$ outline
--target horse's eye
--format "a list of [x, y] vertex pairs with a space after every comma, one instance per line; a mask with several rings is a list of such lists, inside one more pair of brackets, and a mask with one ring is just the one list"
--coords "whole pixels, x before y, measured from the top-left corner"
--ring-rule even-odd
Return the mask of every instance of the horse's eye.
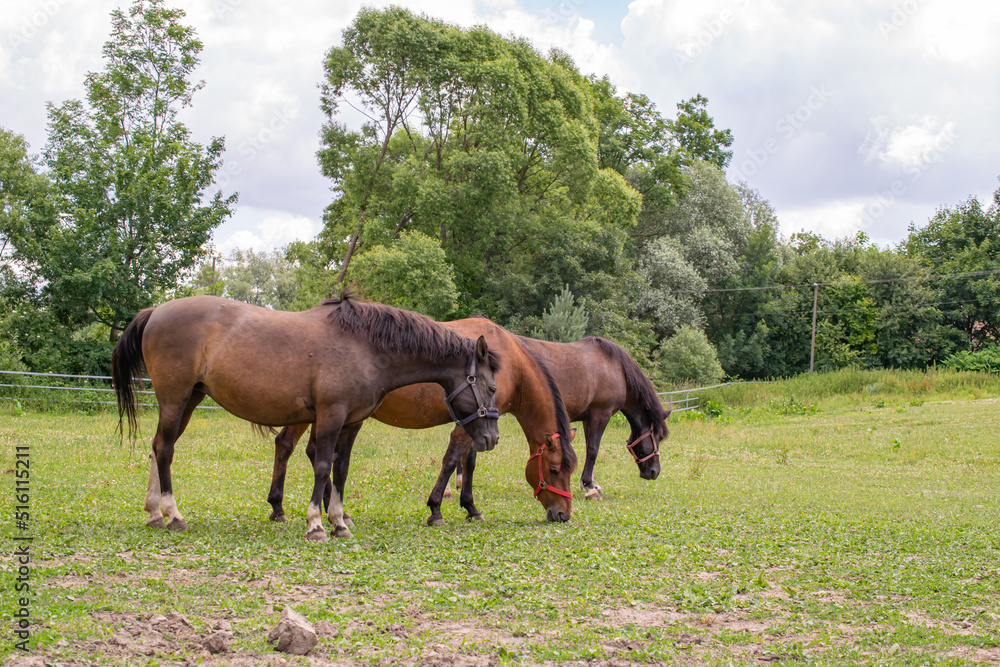
[[492, 395], [496, 394], [497, 388], [496, 386], [491, 386], [489, 389], [489, 393]]
[[554, 475], [558, 475], [559, 471], [558, 468], [552, 467], [550, 467], [549, 471], [551, 475], [556, 476]]

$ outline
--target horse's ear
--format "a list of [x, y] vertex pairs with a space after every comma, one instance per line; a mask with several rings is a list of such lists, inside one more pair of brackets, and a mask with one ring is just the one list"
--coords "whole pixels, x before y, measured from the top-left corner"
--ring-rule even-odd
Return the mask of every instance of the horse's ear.
[[486, 362], [489, 352], [488, 346], [486, 341], [484, 337], [480, 336], [477, 341], [477, 355], [480, 362]]
[[577, 432], [577, 428], [574, 427], [570, 429], [569, 438], [570, 442], [573, 442]]

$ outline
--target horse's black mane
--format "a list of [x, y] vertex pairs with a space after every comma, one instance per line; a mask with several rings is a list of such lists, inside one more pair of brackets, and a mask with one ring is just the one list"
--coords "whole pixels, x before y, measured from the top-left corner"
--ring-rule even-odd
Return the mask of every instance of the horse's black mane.
[[667, 437], [666, 413], [652, 384], [629, 354], [616, 343], [597, 336], [589, 336], [581, 340], [596, 344], [606, 356], [619, 362], [623, 370], [628, 396], [637, 400], [650, 419], [655, 434], [661, 439]]
[[557, 430], [562, 449], [562, 469], [567, 472], [572, 472], [577, 464], [577, 457], [569, 436], [571, 428], [568, 413], [565, 407], [558, 385], [549, 370], [536, 353], [517, 337], [520, 344], [534, 359], [544, 373], [552, 393], [556, 407]]
[[[357, 292], [349, 288], [344, 288], [339, 296], [324, 300], [321, 305], [335, 306], [327, 317], [344, 330], [364, 338], [381, 351], [392, 354], [415, 354], [437, 362], [445, 362], [460, 356], [466, 357], [476, 352], [476, 341], [458, 335], [426, 316], [387, 305], [360, 300]], [[489, 367], [495, 372], [500, 366], [499, 356], [490, 349], [488, 356]]]

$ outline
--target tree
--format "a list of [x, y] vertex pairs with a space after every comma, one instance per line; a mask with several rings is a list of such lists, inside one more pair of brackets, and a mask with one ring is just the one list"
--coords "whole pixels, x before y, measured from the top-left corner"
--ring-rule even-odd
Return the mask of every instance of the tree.
[[675, 334], [663, 343], [656, 355], [660, 372], [666, 382], [677, 384], [682, 383], [691, 383], [699, 385], [707, 385], [719, 382], [725, 374], [717, 358], [715, 350], [708, 340], [703, 331], [687, 325], [682, 325]]
[[288, 258], [285, 249], [257, 252], [252, 249], [233, 251], [221, 271], [221, 278], [225, 297], [264, 307], [289, 311], [296, 300], [298, 289], [295, 263]]
[[223, 197], [219, 191], [206, 202], [204, 195], [221, 163], [223, 139], [213, 139], [207, 147], [192, 141], [188, 130], [176, 117], [202, 85], [189, 80], [202, 48], [193, 29], [182, 24], [183, 11], [164, 7], [162, 0], [138, 0], [125, 12], [119, 9], [112, 11], [112, 33], [104, 47], [105, 69], [86, 76], [87, 104], [75, 100], [48, 106], [49, 138], [43, 157], [53, 194], [54, 210], [43, 208], [2, 232], [14, 248], [12, 259], [29, 278], [24, 286], [49, 318], [76, 331], [102, 325], [112, 343], [126, 323], [140, 309], [154, 304], [158, 295], [177, 286], [183, 272], [193, 267], [213, 229], [227, 217], [237, 196]]
[[[1000, 270], [1000, 187], [993, 194], [993, 202], [987, 209], [974, 197], [953, 207], [942, 208], [923, 228], [910, 227], [910, 232], [901, 249], [936, 275], [954, 276], [937, 282], [938, 298], [944, 318], [944, 323], [964, 333], [964, 348], [977, 348], [1000, 339], [1000, 317], [997, 310], [1000, 305], [1000, 277], [991, 272]], [[985, 272], [981, 275], [954, 275]]]
[[701, 95], [696, 96], [677, 105], [678, 113], [676, 120], [667, 121], [668, 128], [685, 151], [693, 158], [702, 160], [715, 164], [720, 170], [724, 170], [731, 160], [733, 153], [729, 148], [734, 141], [730, 130], [715, 130], [714, 122], [707, 112], [708, 99]]
[[648, 286], [641, 303], [654, 319], [660, 336], [667, 336], [683, 323], [701, 328], [707, 324], [706, 313], [702, 303], [705, 290], [732, 287], [731, 279], [741, 276], [740, 260], [748, 250], [753, 233], [750, 216], [739, 194], [726, 182], [724, 174], [713, 164], [698, 159], [686, 169], [688, 184], [684, 193], [674, 204], [652, 215], [644, 215], [640, 224], [633, 233], [638, 245], [639, 264]]
[[[323, 109], [328, 115], [319, 156], [324, 173], [334, 181], [335, 199], [327, 210], [322, 240], [328, 255], [339, 264], [339, 280], [348, 278], [351, 264], [378, 247], [390, 247], [407, 230], [437, 238], [454, 273], [459, 317], [479, 312], [504, 323], [521, 316], [540, 316], [553, 294], [566, 284], [582, 298], [605, 300], [613, 284], [632, 269], [624, 250], [642, 199], [623, 177], [609, 168], [599, 169], [597, 152], [598, 130], [591, 87], [566, 54], [555, 50], [543, 56], [523, 39], [504, 37], [482, 28], [463, 29], [398, 8], [362, 10], [345, 32], [343, 45], [330, 50], [327, 59]], [[340, 124], [338, 109], [349, 101], [363, 109], [369, 119], [358, 132]]]
[[567, 284], [562, 291], [553, 298], [550, 308], [541, 316], [541, 327], [532, 331], [532, 337], [557, 342], [572, 342], [585, 337], [588, 320], [584, 307], [574, 305], [575, 299]]
[[348, 274], [349, 279], [365, 290], [365, 297], [379, 302], [423, 313], [435, 319], [445, 319], [454, 311], [457, 304], [453, 271], [438, 240], [418, 231], [408, 231], [401, 234], [400, 238], [389, 246], [379, 246], [361, 255], [352, 264]]

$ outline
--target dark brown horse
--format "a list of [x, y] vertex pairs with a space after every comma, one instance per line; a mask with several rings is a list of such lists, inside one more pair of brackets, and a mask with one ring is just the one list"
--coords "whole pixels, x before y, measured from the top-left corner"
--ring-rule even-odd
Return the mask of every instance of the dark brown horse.
[[[588, 337], [574, 343], [558, 343], [519, 337], [551, 370], [560, 389], [571, 421], [583, 421], [587, 453], [580, 481], [587, 499], [599, 498], [603, 491], [594, 478], [594, 469], [604, 431], [612, 416], [621, 410], [632, 428], [626, 447], [636, 462], [642, 479], [654, 480], [660, 473], [659, 443], [668, 436], [666, 421], [669, 413], [663, 409], [654, 387], [626, 351], [616, 344], [600, 337]], [[470, 446], [469, 438], [454, 435], [442, 465], [441, 475], [448, 477], [457, 466], [459, 471], [456, 483], [471, 497], [471, 474], [474, 469], [476, 453]]]
[[[531, 454], [525, 471], [526, 479], [543, 506], [550, 521], [568, 521], [572, 511], [571, 476], [577, 461], [571, 442], [573, 434], [558, 386], [544, 364], [515, 336], [487, 319], [474, 318], [445, 323], [445, 327], [460, 335], [484, 337], [491, 349], [501, 355], [504, 363], [494, 376], [497, 385], [496, 404], [501, 413], [509, 412], [515, 415], [526, 436]], [[427, 428], [455, 421], [444, 408], [441, 389], [434, 385], [412, 385], [390, 392], [372, 416], [389, 425], [411, 429]], [[307, 424], [285, 428], [276, 439], [274, 472], [268, 500], [273, 508], [271, 520], [284, 521], [282, 504], [284, 480], [288, 461], [298, 440], [307, 431]], [[351, 450], [342, 450], [338, 444], [333, 486], [338, 491], [334, 500], [342, 503]], [[427, 502], [432, 512], [428, 524], [444, 523], [439, 508], [448, 480], [446, 476], [439, 481]], [[470, 520], [482, 517], [474, 504], [470, 488], [461, 492], [460, 501]], [[457, 427], [452, 437], [467, 438], [465, 429]], [[313, 441], [311, 437], [307, 452], [312, 459]]]
[[[461, 337], [424, 316], [374, 303], [357, 302], [346, 292], [314, 309], [299, 313], [280, 312], [209, 296], [183, 298], [140, 312], [125, 330], [112, 355], [112, 374], [120, 411], [119, 429], [127, 417], [130, 438], [134, 438], [138, 420], [132, 378], [145, 366], [158, 402], [159, 416], [145, 506], [150, 516], [148, 525], [182, 531], [187, 528], [174, 499], [170, 471], [175, 442], [183, 432], [194, 410], [207, 394], [232, 414], [262, 426], [315, 423], [317, 437], [314, 464], [314, 487], [307, 514], [307, 539], [326, 540], [320, 505], [337, 446], [349, 448], [364, 419], [374, 411], [388, 392], [408, 384], [434, 382], [451, 396], [455, 413], [476, 416], [465, 424], [479, 449], [493, 448], [499, 436], [494, 398], [496, 387], [493, 376], [500, 363], [481, 336], [478, 340]], [[329, 506], [329, 519], [336, 528], [346, 529], [339, 502]], [[476, 391], [468, 388], [474, 377]]]

